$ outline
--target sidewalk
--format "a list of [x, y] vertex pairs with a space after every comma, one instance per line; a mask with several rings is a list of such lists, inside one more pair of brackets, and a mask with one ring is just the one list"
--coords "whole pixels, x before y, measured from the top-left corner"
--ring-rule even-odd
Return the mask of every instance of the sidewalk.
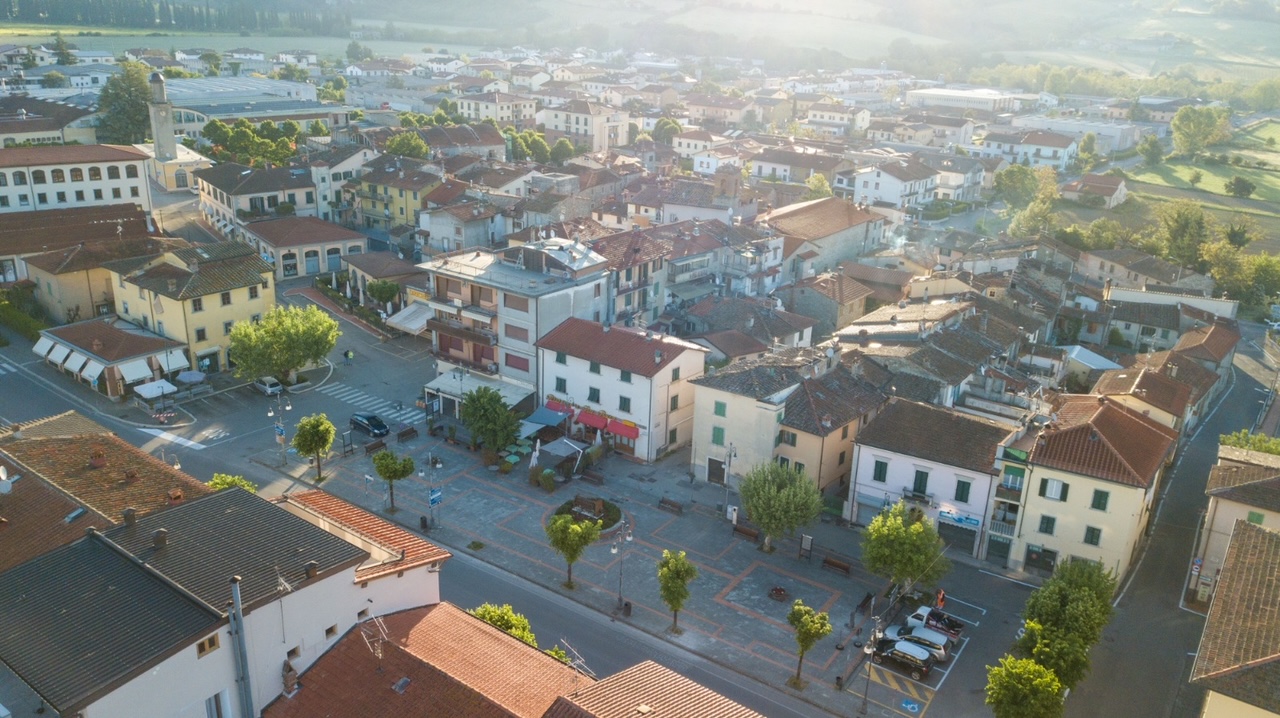
[[315, 304], [341, 319], [351, 323], [367, 333], [384, 340], [391, 338], [390, 334], [370, 324], [357, 316], [348, 313], [336, 302], [319, 290], [313, 287], [292, 287], [283, 291], [284, 298], [297, 297]]

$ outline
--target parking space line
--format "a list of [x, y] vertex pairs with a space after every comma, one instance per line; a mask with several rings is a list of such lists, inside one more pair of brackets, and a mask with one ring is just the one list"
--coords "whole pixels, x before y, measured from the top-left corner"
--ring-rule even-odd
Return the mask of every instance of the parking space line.
[[978, 605], [956, 598], [948, 593], [946, 598], [948, 603], [953, 602], [960, 603], [973, 608], [981, 612], [984, 616], [987, 614], [987, 610]]
[[917, 700], [927, 703], [933, 698], [934, 690], [907, 677], [873, 664], [869, 666], [872, 681]]

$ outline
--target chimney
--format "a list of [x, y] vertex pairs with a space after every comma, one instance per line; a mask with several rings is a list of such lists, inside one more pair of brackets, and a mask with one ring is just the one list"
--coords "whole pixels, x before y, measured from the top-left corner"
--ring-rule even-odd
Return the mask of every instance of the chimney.
[[1171, 378], [1176, 378], [1178, 369], [1178, 366], [1175, 364], [1170, 364], [1168, 373]]
[[318, 573], [318, 562], [314, 561], [309, 561], [304, 566], [305, 575], [307, 579], [314, 579]]
[[654, 350], [654, 364], [661, 364], [663, 357], [663, 353], [659, 350]]
[[126, 507], [123, 512], [123, 518], [125, 525], [133, 526], [136, 522], [136, 509], [132, 507]]
[[645, 332], [645, 337], [646, 341], [652, 341], [653, 339], [653, 334], [650, 330]]
[[153, 545], [154, 548], [159, 549], [164, 548], [167, 544], [167, 537], [168, 533], [167, 529], [161, 528], [154, 531], [152, 535]]
[[167, 496], [170, 504], [174, 504], [181, 503], [184, 497], [183, 489], [177, 488], [169, 489]]
[[93, 339], [91, 343], [91, 348], [95, 353], [99, 353], [103, 347], [103, 342], [99, 339]]
[[610, 332], [611, 328], [611, 324], [606, 322], [602, 326], [602, 330], [605, 334], [606, 333]]
[[980, 333], [986, 335], [988, 328], [988, 314], [986, 310], [983, 310], [980, 315], [979, 325], [980, 329]]

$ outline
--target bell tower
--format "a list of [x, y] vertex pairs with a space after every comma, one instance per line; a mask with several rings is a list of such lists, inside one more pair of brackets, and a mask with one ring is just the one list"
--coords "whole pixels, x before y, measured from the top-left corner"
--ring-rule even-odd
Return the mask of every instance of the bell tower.
[[149, 104], [149, 110], [156, 160], [160, 162], [166, 162], [176, 159], [176, 140], [174, 130], [173, 105], [168, 103], [164, 76], [159, 72], [152, 72], [149, 81], [151, 96]]

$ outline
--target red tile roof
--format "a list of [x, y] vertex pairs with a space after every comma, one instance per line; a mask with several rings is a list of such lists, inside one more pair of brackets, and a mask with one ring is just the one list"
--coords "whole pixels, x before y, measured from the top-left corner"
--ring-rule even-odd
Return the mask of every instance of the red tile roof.
[[1101, 395], [1133, 395], [1150, 405], [1178, 417], [1183, 416], [1191, 399], [1192, 388], [1188, 385], [1171, 378], [1155, 370], [1142, 367], [1106, 371], [1099, 378], [1094, 387], [1093, 393]]
[[118, 327], [117, 324], [132, 325], [119, 319], [113, 314], [45, 330], [44, 334], [83, 353], [110, 363], [134, 357], [153, 354], [168, 349], [183, 347], [183, 343], [167, 339], [135, 329]]
[[1241, 338], [1239, 330], [1234, 322], [1218, 321], [1211, 325], [1193, 329], [1183, 334], [1175, 346], [1174, 351], [1196, 359], [1214, 362], [1221, 362], [1231, 355]]
[[652, 661], [645, 661], [561, 698], [545, 714], [545, 718], [764, 718], [757, 713], [704, 686]]
[[760, 218], [760, 222], [765, 223], [781, 233], [807, 239], [819, 239], [833, 235], [852, 227], [872, 222], [883, 222], [883, 217], [874, 213], [858, 209], [854, 203], [841, 198], [829, 197], [779, 208]]
[[96, 269], [106, 262], [154, 255], [190, 246], [185, 240], [179, 239], [144, 237], [113, 239], [81, 243], [69, 248], [51, 251], [25, 258], [26, 263], [51, 274], [57, 275]]
[[279, 501], [296, 504], [323, 516], [330, 521], [400, 555], [397, 559], [374, 565], [357, 568], [355, 580], [359, 582], [433, 563], [444, 561], [452, 557], [451, 553], [375, 515], [321, 490], [312, 490], [284, 495]]
[[90, 241], [145, 238], [151, 234], [146, 214], [134, 203], [30, 212], [17, 212], [5, 214], [0, 226], [0, 255], [19, 255], [58, 250]]
[[552, 330], [536, 343], [538, 347], [589, 361], [642, 376], [653, 377], [685, 351], [705, 352], [706, 348], [672, 336], [626, 327], [612, 327], [606, 330], [601, 324], [571, 317]]
[[65, 544], [84, 536], [87, 527], [92, 526], [104, 529], [114, 524], [111, 520], [94, 511], [88, 510], [68, 521], [82, 506], [65, 494], [49, 485], [36, 475], [29, 474], [16, 463], [7, 459], [0, 445], [0, 465], [5, 468], [10, 479], [14, 479], [11, 490], [0, 503], [0, 567], [0, 573]]
[[43, 145], [28, 147], [9, 147], [0, 153], [0, 167], [9, 167], [18, 168], [68, 164], [85, 164], [101, 162], [143, 161], [149, 158], [147, 154], [130, 146], [94, 144], [90, 145]]
[[795, 284], [795, 288], [812, 290], [830, 299], [839, 305], [843, 306], [866, 298], [874, 294], [873, 290], [845, 274], [830, 272], [806, 278]]
[[698, 337], [712, 346], [730, 359], [750, 355], [763, 353], [768, 351], [769, 346], [749, 335], [734, 329], [709, 333]]
[[260, 238], [268, 244], [278, 248], [291, 247], [330, 242], [337, 242], [357, 240], [362, 242], [366, 237], [359, 232], [313, 217], [298, 217], [294, 216], [253, 222], [246, 226], [248, 232]]
[[1088, 395], [1064, 395], [1057, 411], [1058, 420], [1040, 435], [1030, 455], [1030, 463], [1145, 489], [1151, 488], [1164, 462], [1176, 445], [1178, 435], [1176, 431], [1104, 397]]

